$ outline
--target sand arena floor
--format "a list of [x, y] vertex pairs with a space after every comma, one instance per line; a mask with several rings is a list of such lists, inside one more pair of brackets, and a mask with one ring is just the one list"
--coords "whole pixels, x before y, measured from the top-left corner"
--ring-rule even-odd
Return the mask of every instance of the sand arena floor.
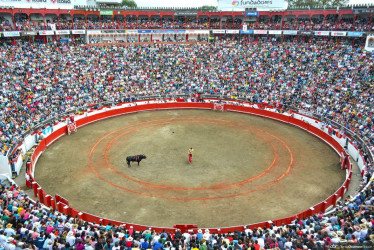
[[[71, 206], [81, 211], [87, 212], [106, 218], [132, 223], [156, 226], [170, 227], [176, 224], [196, 224], [200, 227], [219, 227], [241, 225], [289, 216], [302, 211], [323, 200], [337, 190], [344, 181], [345, 172], [339, 169], [339, 157], [330, 147], [315, 137], [298, 128], [267, 119], [238, 113], [191, 110], [172, 110], [170, 111], [155, 111], [126, 115], [98, 122], [79, 129], [77, 133], [63, 137], [50, 146], [41, 156], [36, 165], [35, 178], [47, 193], [53, 194], [57, 193], [68, 199]], [[148, 158], [141, 162], [139, 168], [135, 162], [129, 169], [125, 161], [127, 155], [145, 154]], [[194, 148], [193, 164], [188, 162], [187, 150], [190, 146]]]

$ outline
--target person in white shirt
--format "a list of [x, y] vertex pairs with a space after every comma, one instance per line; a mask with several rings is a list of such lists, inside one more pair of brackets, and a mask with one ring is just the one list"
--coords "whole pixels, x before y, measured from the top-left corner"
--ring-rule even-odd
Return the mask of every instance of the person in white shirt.
[[354, 230], [355, 230], [353, 233], [353, 235], [357, 238], [355, 239], [360, 239], [361, 235], [361, 228], [358, 226], [354, 226]]
[[246, 227], [245, 232], [247, 236], [250, 234], [252, 234], [252, 230], [247, 226], [245, 226], [245, 229]]
[[334, 231], [331, 235], [332, 236], [331, 240], [333, 244], [339, 244], [340, 243], [340, 239]]
[[189, 242], [191, 235], [187, 232], [186, 231], [183, 235], [183, 238], [184, 236], [186, 240], [185, 241], [187, 244]]
[[289, 237], [284, 245], [284, 248], [286, 249], [289, 248], [287, 249], [292, 249], [292, 243], [290, 238]]
[[6, 234], [2, 229], [0, 232], [0, 244], [3, 246], [7, 245], [6, 244], [7, 236], [6, 238]]
[[13, 240], [15, 240], [11, 237], [8, 237], [5, 246], [4, 244], [4, 249], [7, 250], [14, 250], [16, 249], [16, 245], [14, 243], [13, 245]]
[[25, 234], [27, 230], [28, 229], [24, 226], [22, 226], [22, 229], [21, 227], [20, 232], [21, 236], [25, 235]]
[[7, 235], [8, 236], [12, 236], [16, 235], [16, 233], [14, 229], [12, 227], [13, 225], [9, 223], [8, 223], [5, 230], [4, 231]]
[[257, 238], [258, 243], [260, 246], [260, 248], [264, 248], [265, 244], [262, 234], [261, 236]]
[[71, 231], [69, 231], [66, 238], [66, 242], [69, 243], [69, 244], [71, 247], [75, 245], [75, 239], [76, 239], [73, 232]]
[[368, 232], [368, 228], [367, 228], [366, 224], [361, 224], [361, 232], [360, 236], [361, 238], [365, 238]]

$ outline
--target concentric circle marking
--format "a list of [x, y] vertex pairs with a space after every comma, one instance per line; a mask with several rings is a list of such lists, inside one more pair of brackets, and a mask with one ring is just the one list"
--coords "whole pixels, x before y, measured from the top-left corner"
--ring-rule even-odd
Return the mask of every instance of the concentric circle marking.
[[[272, 162], [264, 171], [257, 175], [248, 179], [236, 183], [224, 185], [220, 184], [221, 185], [212, 185], [209, 187], [198, 187], [194, 188], [184, 187], [175, 187], [171, 186], [159, 185], [147, 182], [145, 182], [129, 176], [119, 171], [112, 166], [109, 162], [107, 154], [114, 142], [123, 136], [140, 129], [160, 125], [165, 125], [179, 123], [185, 123], [186, 121], [180, 120], [182, 121], [173, 121], [158, 123], [153, 124], [135, 128], [122, 133], [111, 140], [107, 145], [105, 149], [105, 161], [107, 165], [111, 170], [125, 178], [140, 184], [156, 188], [166, 189], [173, 190], [214, 190], [223, 189], [236, 186], [242, 185], [249, 182], [256, 180], [260, 178], [266, 174], [275, 167], [275, 163], [278, 158], [278, 152], [273, 143], [264, 137], [259, 134], [255, 133], [256, 135], [269, 143], [273, 149], [274, 155]], [[208, 121], [203, 123], [205, 123], [225, 126], [225, 125], [212, 122]], [[201, 121], [187, 121], [188, 123], [201, 123]], [[239, 128], [240, 129], [247, 132], [254, 132], [247, 129]], [[231, 125], [226, 127], [232, 127]]]
[[[210, 197], [192, 197], [188, 198], [178, 197], [168, 197], [158, 194], [154, 194], [133, 190], [120, 186], [109, 181], [102, 177], [93, 166], [92, 161], [92, 155], [96, 148], [100, 143], [103, 140], [109, 136], [122, 130], [133, 127], [139, 125], [150, 123], [157, 121], [162, 121], [162, 118], [157, 120], [149, 121], [145, 122], [137, 123], [118, 129], [106, 135], [99, 139], [91, 149], [89, 157], [90, 165], [90, 169], [102, 180], [108, 184], [112, 186], [123, 190], [129, 192], [150, 197], [160, 198], [174, 200], [190, 201], [197, 200], [211, 200], [227, 198], [231, 198], [239, 196], [244, 195], [257, 191], [262, 190], [278, 182], [291, 172], [290, 171], [294, 160], [292, 151], [287, 144], [283, 140], [276, 136], [266, 131], [256, 128], [259, 131], [268, 135], [281, 142], [288, 151], [290, 155], [290, 161], [288, 167], [285, 172], [276, 179], [261, 186], [257, 188], [249, 190], [239, 193], [229, 195]], [[146, 185], [156, 188], [167, 188], [175, 190], [191, 190], [218, 189], [241, 185], [248, 182], [253, 180], [253, 178], [257, 179], [268, 173], [270, 169], [274, 167], [275, 163], [273, 159], [273, 163], [265, 171], [258, 175], [249, 179], [243, 181], [238, 183], [221, 186], [213, 186], [206, 188], [184, 188], [168, 187], [147, 183]], [[112, 140], [108, 145], [105, 151], [105, 155], [109, 151], [108, 146], [121, 136], [130, 132], [128, 131], [123, 133]], [[138, 128], [131, 129], [130, 131], [135, 131], [141, 128], [146, 127], [151, 127], [157, 124], [150, 124], [152, 125], [145, 126]], [[133, 178], [126, 176], [137, 183], [142, 182], [141, 185], [146, 183]], [[113, 170], [117, 172], [109, 163], [107, 160], [107, 155], [106, 156], [106, 161], [109, 167]], [[205, 119], [210, 121], [225, 121], [219, 119]], [[165, 124], [169, 124], [172, 122], [165, 123], [165, 121], [158, 124], [158, 125]], [[186, 119], [178, 122], [186, 122], [190, 119]], [[238, 128], [248, 132], [250, 131], [240, 128]], [[272, 147], [275, 146], [271, 143]], [[208, 122], [213, 123], [215, 122]]]

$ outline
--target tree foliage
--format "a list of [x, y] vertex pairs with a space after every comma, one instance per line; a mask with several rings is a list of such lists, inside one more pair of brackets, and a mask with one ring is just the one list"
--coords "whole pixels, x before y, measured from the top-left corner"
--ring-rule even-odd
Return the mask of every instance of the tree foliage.
[[137, 5], [135, 1], [133, 0], [122, 0], [122, 6], [126, 6], [130, 8], [137, 8]]
[[216, 8], [216, 6], [213, 6], [205, 5], [201, 7], [201, 9], [206, 10], [215, 10]]
[[288, 0], [289, 6], [289, 7], [294, 8], [299, 8], [308, 7], [308, 6], [312, 8], [313, 7], [321, 7], [323, 6], [331, 8], [335, 8], [339, 6], [341, 7], [346, 5], [348, 2], [348, 0]]

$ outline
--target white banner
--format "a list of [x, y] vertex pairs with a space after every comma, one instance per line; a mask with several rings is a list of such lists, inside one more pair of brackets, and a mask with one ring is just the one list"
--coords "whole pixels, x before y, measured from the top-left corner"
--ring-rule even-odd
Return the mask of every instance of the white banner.
[[283, 30], [283, 34], [286, 35], [297, 35], [298, 31], [296, 30]]
[[186, 33], [189, 34], [209, 34], [209, 30], [186, 30]]
[[368, 34], [366, 38], [365, 49], [365, 50], [369, 52], [373, 52], [374, 50], [374, 34]]
[[126, 30], [125, 33], [130, 34], [138, 34], [138, 30]]
[[33, 36], [37, 35], [37, 31], [24, 31], [23, 34], [25, 36]]
[[318, 36], [329, 36], [330, 32], [328, 31], [315, 31], [315, 35]]
[[39, 31], [39, 35], [54, 35], [54, 31], [50, 30], [46, 30], [42, 31]]
[[85, 34], [85, 30], [72, 30], [72, 34]]
[[83, 5], [81, 0], [0, 0], [0, 7], [8, 7], [10, 6], [15, 8], [34, 9], [45, 9], [43, 8], [50, 9], [74, 9], [74, 5]]
[[239, 30], [226, 30], [226, 34], [239, 34]]
[[287, 4], [284, 0], [233, 0], [222, 0], [218, 1], [218, 9], [222, 10], [223, 9], [240, 9], [253, 8], [274, 9], [285, 8]]
[[3, 31], [3, 36], [6, 37], [16, 37], [20, 36], [20, 32], [16, 31], [9, 31], [11, 32], [6, 31], [4, 33]]
[[254, 32], [252, 33], [257, 34], [267, 34], [267, 30], [254, 30]]
[[101, 30], [87, 30], [87, 35], [94, 35], [101, 34]]
[[247, 31], [247, 26], [248, 25], [244, 24], [242, 29], [243, 31]]
[[224, 34], [227, 32], [224, 30], [213, 30], [213, 33], [216, 34]]
[[70, 30], [57, 30], [55, 31], [56, 35], [69, 35], [70, 34]]
[[347, 34], [347, 32], [337, 31], [332, 31], [331, 34], [331, 36], [346, 36]]
[[52, 31], [56, 30], [56, 25], [54, 22], [53, 24], [49, 24], [49, 25], [51, 29], [52, 30], [54, 30]]
[[278, 35], [282, 34], [282, 31], [280, 30], [270, 30], [269, 29], [268, 34], [274, 34]]

